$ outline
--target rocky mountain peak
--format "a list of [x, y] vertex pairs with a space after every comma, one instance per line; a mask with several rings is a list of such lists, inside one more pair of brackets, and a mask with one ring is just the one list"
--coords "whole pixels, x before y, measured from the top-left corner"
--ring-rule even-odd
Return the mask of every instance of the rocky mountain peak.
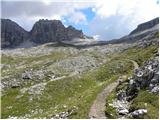
[[8, 19], [1, 19], [2, 29], [2, 48], [11, 47], [15, 47], [27, 41], [32, 42], [37, 44], [41, 44], [50, 42], [69, 41], [75, 38], [85, 38], [85, 36], [82, 31], [83, 30], [78, 30], [71, 26], [70, 26], [66, 28], [60, 20], [55, 20], [41, 19], [34, 24], [32, 29], [30, 32], [26, 31], [16, 23]]
[[62, 37], [65, 32], [65, 28], [61, 21], [57, 20], [46, 20], [42, 19], [35, 23], [30, 33], [31, 34], [31, 38], [33, 42], [38, 43], [42, 44], [40, 43], [54, 42], [60, 39], [58, 37], [62, 38]]
[[43, 43], [52, 42], [62, 41], [66, 41], [71, 40], [75, 38], [84, 38], [83, 32], [80, 30], [76, 30], [74, 27], [70, 26], [66, 28], [65, 27], [62, 23], [61, 21], [57, 20], [47, 20], [41, 19], [43, 20], [40, 20], [34, 24], [33, 28], [30, 33], [31, 33], [32, 39], [32, 41], [36, 43], [41, 43], [39, 44]]
[[159, 24], [159, 18], [158, 17], [149, 21], [138, 25], [136, 29], [131, 32], [130, 35], [133, 34], [134, 34], [141, 31], [151, 28], [158, 24]]
[[28, 40], [29, 35], [28, 32], [23, 29], [23, 28], [13, 21], [8, 19], [1, 19], [1, 47], [3, 48], [8, 47], [12, 47], [16, 46], [20, 43], [25, 42], [23, 41]]

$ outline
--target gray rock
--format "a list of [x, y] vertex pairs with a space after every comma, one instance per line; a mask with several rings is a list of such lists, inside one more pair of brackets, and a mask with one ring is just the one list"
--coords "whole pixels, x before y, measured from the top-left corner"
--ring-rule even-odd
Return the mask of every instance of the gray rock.
[[135, 69], [134, 71], [134, 75], [138, 77], [142, 77], [144, 73], [143, 72], [142, 70], [138, 68], [139, 69]]
[[159, 91], [159, 87], [157, 86], [153, 87], [151, 90], [151, 92], [156, 93], [160, 92]]
[[126, 115], [130, 112], [126, 109], [121, 109], [123, 110], [119, 110], [118, 113], [121, 115]]
[[120, 100], [126, 100], [126, 92], [122, 90], [123, 91], [119, 91], [117, 94], [117, 99]]
[[130, 105], [128, 104], [130, 103], [124, 100], [113, 100], [112, 106], [115, 108], [116, 108], [117, 112], [121, 115], [125, 115], [129, 113], [129, 107]]
[[10, 82], [9, 81], [9, 85], [11, 88], [15, 88], [20, 87], [21, 83], [15, 79], [13, 80]]
[[37, 70], [39, 71], [35, 71], [33, 74], [33, 77], [34, 75], [37, 79], [42, 80], [45, 76], [43, 71], [41, 70]]
[[140, 109], [136, 110], [130, 114], [134, 117], [137, 118], [141, 115], [145, 115], [143, 114], [147, 113], [147, 109]]
[[24, 73], [22, 73], [22, 78], [25, 79], [32, 79], [32, 75], [31, 72], [27, 72], [27, 71]]

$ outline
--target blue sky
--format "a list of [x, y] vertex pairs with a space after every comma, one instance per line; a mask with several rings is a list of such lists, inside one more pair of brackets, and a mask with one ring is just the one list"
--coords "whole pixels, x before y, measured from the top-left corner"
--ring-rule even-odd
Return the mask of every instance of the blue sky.
[[95, 14], [92, 10], [92, 7], [88, 7], [90, 8], [86, 8], [79, 11], [86, 15], [87, 22], [86, 24], [85, 22], [85, 25], [83, 22], [78, 24], [76, 24], [67, 20], [67, 16], [66, 18], [64, 18], [66, 21], [63, 23], [67, 25], [67, 26], [71, 25], [75, 27], [77, 29], [81, 30], [82, 29], [85, 34], [89, 34], [89, 30], [88, 25], [87, 23], [90, 22], [92, 21], [95, 16]]
[[123, 36], [129, 34], [132, 30], [136, 28], [138, 24], [148, 21], [154, 18], [159, 16], [159, 0], [81, 0], [77, 1], [73, 0], [59, 0], [60, 1], [54, 0], [2, 0], [2, 18], [8, 18], [16, 22], [25, 29], [29, 31], [37, 20], [42, 19], [49, 19], [53, 20], [54, 19], [61, 20], [65, 26], [71, 25], [78, 29], [82, 29], [85, 34], [91, 36], [95, 37], [95, 39], [102, 40], [109, 40], [122, 37]]

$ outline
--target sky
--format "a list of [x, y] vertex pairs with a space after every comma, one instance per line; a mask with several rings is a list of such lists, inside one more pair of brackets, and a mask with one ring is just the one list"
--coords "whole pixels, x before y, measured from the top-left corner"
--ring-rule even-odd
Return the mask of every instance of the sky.
[[154, 18], [159, 16], [159, 0], [1, 0], [1, 17], [4, 18], [10, 19], [14, 21], [24, 28], [25, 30], [29, 31], [33, 28], [34, 23], [40, 19], [61, 20], [63, 24], [67, 27], [67, 26], [71, 25], [78, 29], [83, 31], [87, 35], [92, 36], [98, 40], [109, 40], [119, 38], [130, 33], [134, 29], [136, 28], [138, 24], [148, 21]]

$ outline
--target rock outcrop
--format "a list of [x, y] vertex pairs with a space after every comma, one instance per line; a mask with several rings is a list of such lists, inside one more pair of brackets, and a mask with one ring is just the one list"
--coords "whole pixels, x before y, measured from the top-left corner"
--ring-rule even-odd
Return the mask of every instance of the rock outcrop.
[[142, 116], [147, 113], [147, 109], [143, 109], [143, 108], [135, 110], [134, 111], [130, 109], [130, 105], [133, 101], [133, 100], [138, 94], [140, 90], [146, 90], [152, 93], [157, 94], [159, 93], [159, 66], [158, 57], [156, 57], [153, 59], [145, 62], [143, 66], [134, 70], [133, 75], [133, 76], [128, 78], [128, 82], [124, 89], [117, 91], [116, 97], [117, 96], [115, 100], [114, 99], [112, 105], [115, 109], [116, 108], [117, 113], [121, 116], [128, 117], [126, 116], [131, 116], [134, 118], [139, 118], [139, 116]]
[[159, 18], [158, 17], [154, 19], [147, 22], [141, 24], [137, 26], [137, 28], [130, 33], [130, 35], [140, 32], [153, 27], [158, 24], [159, 24]]
[[26, 44], [26, 42], [40, 44], [51, 42], [69, 41], [75, 38], [82, 38], [82, 39], [86, 37], [83, 33], [82, 30], [78, 30], [71, 26], [67, 27], [67, 28], [63, 25], [61, 21], [57, 20], [46, 20], [42, 19], [35, 23], [31, 31], [29, 32], [26, 31], [16, 23], [8, 19], [1, 19], [2, 31], [2, 48], [9, 48], [18, 46], [24, 43]]
[[31, 35], [31, 37], [32, 41], [39, 44], [39, 43], [42, 44], [40, 43], [55, 42], [59, 41], [72, 40], [74, 38], [84, 38], [83, 32], [80, 30], [76, 30], [74, 27], [70, 26], [66, 28], [65, 27], [62, 23], [61, 21], [57, 20], [42, 20], [44, 19], [40, 20], [34, 24], [33, 28], [30, 33]]
[[8, 47], [10, 48], [14, 47], [27, 40], [28, 40], [29, 35], [27, 31], [26, 31], [16, 23], [8, 19], [1, 19], [1, 47], [4, 48]]

